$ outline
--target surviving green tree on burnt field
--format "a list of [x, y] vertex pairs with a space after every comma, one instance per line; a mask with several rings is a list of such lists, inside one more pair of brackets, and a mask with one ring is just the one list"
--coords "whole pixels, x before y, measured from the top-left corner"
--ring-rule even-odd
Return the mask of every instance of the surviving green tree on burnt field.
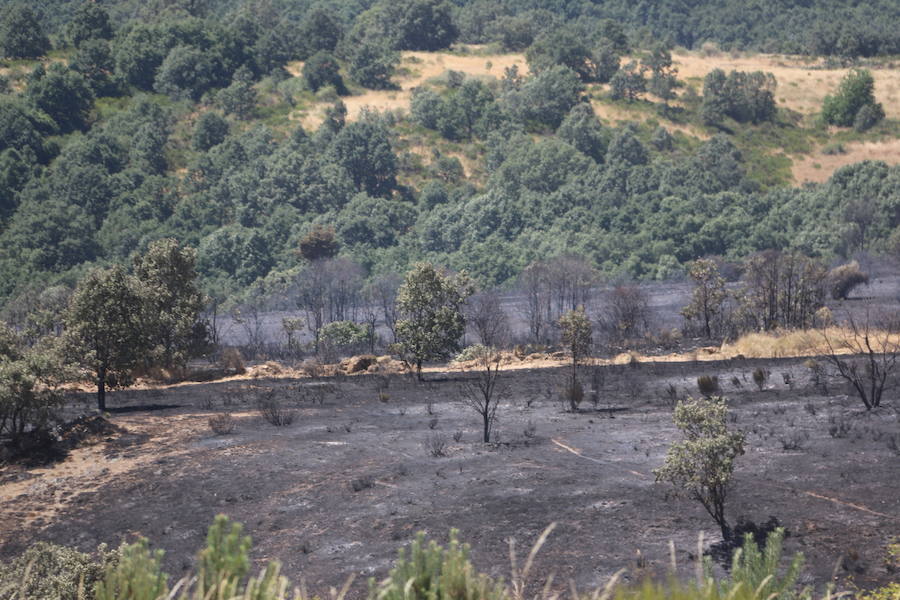
[[465, 330], [465, 320], [462, 309], [467, 299], [474, 291], [472, 281], [465, 272], [452, 275], [443, 272], [430, 263], [419, 263], [408, 273], [398, 292], [397, 307], [400, 318], [396, 324], [396, 335], [400, 349], [407, 361], [415, 364], [418, 377], [421, 379], [422, 362], [446, 358], [459, 349], [459, 340]]

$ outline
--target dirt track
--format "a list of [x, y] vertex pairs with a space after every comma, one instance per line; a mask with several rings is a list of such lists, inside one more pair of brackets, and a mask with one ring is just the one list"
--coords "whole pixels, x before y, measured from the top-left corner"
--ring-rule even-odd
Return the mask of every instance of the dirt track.
[[[245, 523], [254, 540], [256, 562], [281, 559], [288, 575], [320, 593], [356, 574], [355, 596], [363, 593], [367, 576], [383, 576], [399, 548], [420, 530], [443, 540], [452, 526], [472, 545], [475, 564], [491, 574], [509, 576], [508, 538], [517, 538], [519, 548], [528, 548], [550, 522], [559, 524], [538, 558], [536, 582], [552, 572], [560, 583], [573, 579], [580, 588], [596, 585], [622, 567], [662, 571], [668, 563], [668, 541], [676, 542], [680, 567], [690, 573], [699, 531], [711, 542], [719, 538], [712, 522], [695, 502], [666, 499], [667, 488], [652, 477], [675, 433], [663, 389], [669, 383], [695, 394], [697, 374], [717, 372], [733, 407], [735, 424], [748, 433], [748, 453], [740, 459], [729, 514], [762, 522], [773, 514], [789, 529], [788, 550], [805, 552], [812, 582], [825, 585], [839, 560], [838, 575], [868, 586], [891, 579], [883, 560], [890, 537], [900, 534], [900, 457], [889, 449], [886, 436], [899, 433], [897, 413], [886, 407], [874, 415], [860, 414], [857, 404], [834, 388], [829, 398], [807, 389], [806, 370], [798, 361], [767, 362], [772, 374], [766, 390], [757, 392], [749, 376], [758, 361], [733, 361], [730, 365], [688, 363], [605, 367], [599, 410], [563, 413], [555, 395], [565, 370], [548, 368], [510, 372], [506, 377], [509, 394], [500, 412], [499, 443], [487, 446], [479, 442], [477, 416], [457, 403], [461, 373], [429, 374], [438, 381], [422, 385], [398, 375], [391, 378], [388, 402], [379, 402], [373, 376], [327, 381], [280, 379], [184, 385], [162, 390], [133, 390], [111, 394], [110, 407], [169, 404], [178, 408], [118, 413], [111, 420], [129, 432], [74, 451], [67, 460], [47, 469], [7, 470], [0, 476], [0, 555], [8, 558], [35, 540], [50, 540], [87, 549], [144, 534], [167, 551], [166, 567], [175, 576], [190, 566], [214, 514], [222, 512]], [[255, 388], [275, 387], [286, 401], [299, 398], [298, 386], [325, 386], [324, 405], [302, 403], [294, 424], [276, 429], [250, 409]], [[239, 420], [236, 432], [216, 438], [207, 427], [208, 415], [228, 408]], [[433, 458], [422, 444], [435, 431], [447, 437], [447, 457]], [[850, 423], [846, 438], [828, 435], [832, 422]], [[782, 372], [794, 375], [794, 391], [783, 383]], [[800, 449], [784, 449], [795, 441]]]

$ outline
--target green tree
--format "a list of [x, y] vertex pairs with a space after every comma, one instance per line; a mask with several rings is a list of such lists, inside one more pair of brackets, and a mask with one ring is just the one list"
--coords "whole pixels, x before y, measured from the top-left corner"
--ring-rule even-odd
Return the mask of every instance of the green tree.
[[181, 45], [173, 48], [164, 59], [157, 72], [154, 85], [155, 91], [168, 95], [174, 99], [189, 99], [196, 101], [207, 91], [213, 87], [216, 77], [215, 72], [216, 68], [208, 52], [194, 47]]
[[67, 355], [94, 373], [97, 389], [98, 410], [106, 411], [106, 389], [130, 385], [133, 370], [145, 355], [147, 348], [146, 337], [143, 329], [144, 301], [139, 282], [119, 265], [106, 269], [95, 269], [80, 281], [70, 302], [65, 319]]
[[692, 293], [691, 302], [682, 309], [681, 313], [688, 321], [699, 320], [703, 325], [703, 329], [707, 338], [712, 338], [714, 320], [721, 311], [727, 295], [724, 278], [720, 274], [714, 261], [706, 259], [698, 259], [690, 265], [688, 273], [695, 286]]
[[245, 67], [241, 67], [235, 73], [229, 86], [216, 94], [216, 101], [226, 114], [232, 114], [241, 119], [249, 119], [253, 114], [256, 108], [257, 94], [253, 86], [252, 73]]
[[406, 359], [414, 364], [419, 378], [423, 362], [447, 358], [459, 350], [459, 340], [465, 330], [465, 320], [462, 309], [468, 297], [474, 293], [474, 287], [468, 275], [464, 272], [454, 275], [443, 272], [429, 263], [418, 263], [407, 274], [397, 294], [397, 311], [396, 334], [399, 346]]
[[80, 4], [66, 28], [66, 37], [73, 46], [80, 47], [82, 43], [91, 40], [110, 40], [113, 36], [113, 31], [108, 12], [98, 2], [85, 1]]
[[599, 163], [603, 162], [610, 140], [610, 136], [607, 130], [603, 128], [592, 107], [589, 103], [579, 103], [568, 114], [557, 131], [557, 135], [583, 153], [592, 158]]
[[192, 145], [196, 150], [203, 151], [207, 151], [211, 148], [225, 141], [229, 132], [229, 126], [227, 121], [217, 112], [209, 111], [203, 114], [197, 122], [192, 140]]
[[41, 26], [37, 15], [24, 3], [17, 3], [4, 9], [4, 15], [0, 21], [0, 52], [3, 56], [11, 58], [35, 58], [45, 55], [51, 45]]
[[399, 49], [433, 51], [448, 48], [457, 37], [458, 31], [454, 23], [451, 4], [444, 0], [403, 0], [398, 8], [400, 14], [396, 24], [399, 31]]
[[719, 526], [724, 540], [730, 540], [733, 535], [725, 515], [725, 504], [733, 473], [735, 459], [744, 453], [744, 433], [729, 430], [727, 426], [728, 409], [724, 398], [715, 397], [710, 399], [690, 399], [678, 402], [674, 412], [674, 421], [684, 438], [670, 447], [663, 466], [654, 471], [657, 481], [664, 481], [672, 484], [678, 493], [699, 501]]
[[645, 92], [647, 88], [647, 82], [645, 76], [645, 68], [632, 61], [617, 71], [610, 81], [610, 97], [616, 100], [624, 99], [629, 102], [635, 101], [639, 95]]
[[209, 326], [202, 314], [206, 304], [206, 299], [197, 286], [196, 259], [196, 249], [180, 245], [175, 239], [164, 239], [151, 243], [145, 254], [136, 258], [134, 273], [141, 283], [141, 289], [144, 312], [142, 331], [148, 343], [148, 352], [143, 356], [146, 364], [168, 368], [183, 368], [190, 358], [201, 356], [209, 349]]
[[59, 63], [55, 63], [45, 70], [41, 65], [33, 73], [26, 91], [26, 96], [36, 108], [44, 112], [56, 122], [62, 132], [66, 133], [86, 127], [94, 99], [94, 94], [87, 82], [81, 74]]
[[102, 39], [90, 39], [82, 42], [72, 57], [69, 67], [83, 76], [95, 95], [99, 97], [116, 95], [119, 91], [119, 80], [114, 74], [114, 61], [107, 41]]
[[62, 399], [56, 388], [63, 378], [64, 372], [49, 343], [40, 343], [28, 348], [21, 337], [4, 323], [0, 322], [0, 436], [8, 437], [16, 445], [27, 432], [47, 432], [62, 405]]
[[336, 17], [322, 8], [317, 7], [307, 13], [300, 27], [300, 36], [309, 55], [322, 51], [330, 53], [334, 51], [341, 39], [343, 34], [340, 22]]
[[390, 81], [400, 60], [399, 54], [383, 41], [365, 40], [355, 48], [351, 55], [348, 69], [351, 77], [361, 86], [372, 89], [390, 89], [395, 85]]
[[344, 167], [357, 189], [373, 196], [389, 196], [392, 190], [396, 188], [397, 161], [391, 147], [388, 130], [384, 124], [373, 117], [348, 124], [336, 134], [328, 151], [328, 156], [336, 163]]
[[822, 110], [822, 118], [826, 123], [845, 127], [853, 126], [859, 112], [865, 107], [871, 107], [868, 111], [873, 114], [865, 116], [868, 122], [876, 122], [884, 118], [884, 111], [882, 105], [876, 102], [874, 94], [874, 79], [870, 71], [863, 69], [853, 69], [843, 78], [835, 95], [829, 95], [825, 97]]
[[[570, 352], [572, 361], [572, 389], [577, 385], [577, 372], [579, 364], [590, 355], [593, 329], [591, 323], [584, 310], [583, 305], [569, 311], [561, 316], [558, 322], [560, 329], [561, 343]], [[572, 407], [573, 411], [578, 406], [573, 403]]]
[[566, 66], [577, 74], [583, 82], [595, 81], [597, 77], [596, 69], [592, 61], [591, 51], [584, 41], [584, 37], [569, 28], [562, 28], [540, 35], [526, 51], [526, 59], [530, 68], [533, 72], [538, 73], [553, 66], [560, 65]]
[[304, 63], [302, 74], [307, 84], [312, 91], [317, 92], [320, 88], [331, 85], [336, 90], [338, 94], [344, 94], [346, 91], [340, 72], [339, 64], [333, 55], [326, 51], [318, 51]]
[[674, 68], [670, 51], [662, 45], [656, 45], [647, 59], [643, 60], [641, 64], [649, 70], [650, 76], [647, 88], [649, 93], [661, 99], [666, 107], [669, 101], [675, 98], [675, 87], [677, 83], [677, 68]]

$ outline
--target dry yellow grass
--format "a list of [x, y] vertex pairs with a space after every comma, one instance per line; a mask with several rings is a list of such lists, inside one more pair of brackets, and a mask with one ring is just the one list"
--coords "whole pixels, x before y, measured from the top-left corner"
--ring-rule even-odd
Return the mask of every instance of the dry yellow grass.
[[[720, 68], [724, 70], [755, 71], [760, 70], [773, 73], [778, 83], [776, 97], [778, 104], [804, 114], [819, 113], [825, 96], [834, 92], [849, 69], [824, 69], [814, 68], [819, 62], [810, 62], [799, 57], [781, 55], [763, 54], [734, 57], [725, 55], [706, 57], [691, 53], [685, 53], [672, 57], [679, 72], [678, 77], [683, 80], [693, 77], [702, 78], [713, 69]], [[871, 71], [875, 79], [875, 93], [878, 100], [883, 103], [887, 116], [893, 118], [900, 117], [900, 106], [898, 102], [900, 86], [900, 69], [876, 69]]]
[[872, 142], [855, 142], [842, 144], [846, 150], [844, 154], [828, 155], [822, 154], [820, 149], [810, 156], [793, 158], [794, 163], [792, 169], [794, 178], [797, 183], [814, 182], [818, 183], [826, 181], [836, 169], [851, 164], [866, 160], [880, 160], [892, 165], [900, 164], [900, 139]]
[[[747, 358], [777, 358], [811, 356], [827, 354], [833, 350], [836, 354], [853, 354], [865, 346], [861, 337], [853, 333], [850, 329], [838, 327], [830, 327], [825, 330], [802, 330], [778, 332], [746, 334], [731, 344], [723, 344], [720, 354], [729, 358], [741, 355]], [[900, 334], [889, 334], [883, 331], [870, 331], [870, 340], [875, 351], [896, 351], [900, 346]]]

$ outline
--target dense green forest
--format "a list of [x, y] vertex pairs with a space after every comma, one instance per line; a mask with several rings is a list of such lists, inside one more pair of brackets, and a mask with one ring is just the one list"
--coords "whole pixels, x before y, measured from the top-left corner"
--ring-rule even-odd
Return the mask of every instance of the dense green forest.
[[[218, 299], [237, 299], [255, 283], [276, 286], [294, 277], [301, 265], [300, 243], [317, 227], [333, 227], [342, 256], [356, 262], [367, 276], [401, 272], [418, 259], [469, 271], [482, 285], [511, 283], [532, 260], [571, 253], [582, 255], [607, 275], [664, 279], [683, 276], [685, 263], [702, 256], [743, 257], [764, 249], [794, 249], [828, 259], [861, 251], [891, 249], [900, 239], [900, 168], [868, 162], [841, 168], [826, 184], [787, 188], [764, 151], [747, 150], [748, 140], [789, 140], [799, 116], [775, 106], [774, 79], [762, 73], [712, 72], [699, 87], [678, 80], [668, 48], [717, 41], [721, 46], [855, 57], [900, 52], [900, 35], [890, 27], [900, 3], [629, 2], [444, 2], [424, 0], [338, 2], [161, 0], [84, 3], [48, 1], [8, 5], [0, 23], [0, 92], [0, 299], [8, 305], [57, 283], [72, 286], [94, 264], [126, 263], [157, 239], [173, 237], [198, 249], [198, 268], [205, 291]], [[525, 51], [531, 74], [509, 69], [502, 77], [480, 78], [453, 72], [414, 93], [409, 111], [367, 113], [351, 122], [340, 96], [370, 89], [392, 89], [403, 50], [442, 50], [461, 43], [488, 43], [500, 51]], [[826, 108], [824, 120], [861, 131], [889, 128], [866, 71], [854, 71]], [[653, 120], [615, 126], [599, 121], [587, 100], [600, 96], [655, 111]], [[299, 103], [330, 102], [325, 122], [308, 131], [288, 116]], [[711, 134], [707, 141], [666, 130], [665, 122], [696, 123]], [[284, 69], [290, 61], [305, 61], [300, 77]]]

